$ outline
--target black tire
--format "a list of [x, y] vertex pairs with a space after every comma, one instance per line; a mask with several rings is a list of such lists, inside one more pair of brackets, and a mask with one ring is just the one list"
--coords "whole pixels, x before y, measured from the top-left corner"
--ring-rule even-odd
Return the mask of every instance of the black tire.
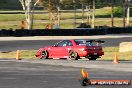
[[70, 51], [69, 54], [69, 58], [72, 60], [78, 60], [79, 56], [78, 58], [78, 53], [75, 51]]
[[90, 60], [95, 60], [99, 57], [97, 56], [91, 56], [87, 58]]
[[42, 55], [41, 59], [48, 59], [48, 52], [45, 50], [41, 52], [41, 57]]

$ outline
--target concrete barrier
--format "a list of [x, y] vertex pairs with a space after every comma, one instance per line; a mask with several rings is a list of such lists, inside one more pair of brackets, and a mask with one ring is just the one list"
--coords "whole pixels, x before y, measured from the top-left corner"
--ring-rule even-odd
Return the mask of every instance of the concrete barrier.
[[132, 51], [132, 42], [122, 42], [121, 44], [120, 42], [119, 51], [120, 52], [127, 52]]

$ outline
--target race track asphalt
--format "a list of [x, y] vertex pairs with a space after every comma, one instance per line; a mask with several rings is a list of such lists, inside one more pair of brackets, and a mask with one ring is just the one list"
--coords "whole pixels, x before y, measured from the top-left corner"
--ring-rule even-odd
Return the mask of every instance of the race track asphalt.
[[[0, 51], [7, 51], [22, 50], [35, 50], [33, 49], [38, 50], [40, 47], [53, 45], [55, 44], [59, 41], [61, 40], [15, 40], [13, 41], [0, 41]], [[120, 46], [118, 45], [122, 42], [128, 42], [132, 41], [132, 37], [122, 37], [120, 38], [100, 38], [97, 40], [104, 40], [105, 42], [106, 43], [102, 45], [105, 47], [107, 47]]]
[[[0, 60], [0, 88], [132, 88], [132, 85], [94, 85], [85, 87], [81, 86], [78, 80], [81, 76], [81, 68], [79, 67], [75, 68], [75, 67], [66, 66], [68, 67], [60, 66], [56, 66], [48, 65], [40, 63], [36, 63], [31, 61], [24, 61], [6, 60]], [[89, 78], [92, 79], [127, 79], [132, 80], [132, 76], [131, 72], [111, 70], [96, 68], [88, 68], [84, 70], [87, 70], [89, 73]], [[45, 61], [40, 61], [43, 62]], [[97, 63], [99, 62], [94, 62]], [[89, 61], [88, 63], [90, 63]]]

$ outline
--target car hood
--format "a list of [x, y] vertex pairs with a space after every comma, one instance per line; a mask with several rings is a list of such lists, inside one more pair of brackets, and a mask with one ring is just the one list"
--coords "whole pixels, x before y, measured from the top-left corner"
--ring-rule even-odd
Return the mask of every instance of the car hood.
[[53, 47], [51, 46], [45, 46], [43, 47], [38, 50], [42, 50], [47, 49]]

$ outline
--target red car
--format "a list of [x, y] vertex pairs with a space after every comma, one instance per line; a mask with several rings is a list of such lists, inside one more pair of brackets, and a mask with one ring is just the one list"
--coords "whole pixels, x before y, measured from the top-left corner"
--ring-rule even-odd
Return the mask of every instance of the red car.
[[[77, 60], [83, 57], [84, 58], [88, 58], [90, 60], [95, 60], [101, 56], [105, 54], [104, 53], [102, 49], [102, 46], [99, 46], [99, 43], [103, 43], [105, 41], [97, 40], [99, 41], [95, 40], [88, 40], [90, 41], [82, 40], [65, 40], [58, 42], [56, 45], [45, 47], [40, 48], [36, 53], [36, 57], [40, 59], [58, 58], [65, 58], [69, 59], [68, 58], [72, 59]], [[96, 45], [93, 43], [97, 43]]]

